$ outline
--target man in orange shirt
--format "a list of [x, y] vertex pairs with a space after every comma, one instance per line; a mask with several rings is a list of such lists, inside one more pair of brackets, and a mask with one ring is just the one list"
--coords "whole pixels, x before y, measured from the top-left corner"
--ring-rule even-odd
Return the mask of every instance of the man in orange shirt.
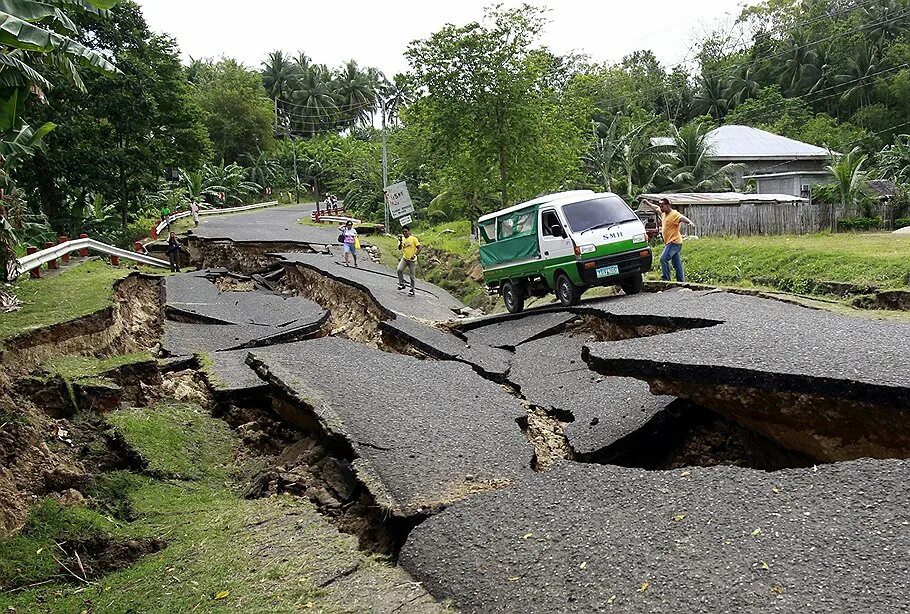
[[662, 280], [670, 281], [670, 266], [671, 262], [676, 272], [676, 280], [683, 283], [685, 279], [681, 253], [682, 249], [682, 237], [680, 231], [680, 225], [684, 223], [694, 227], [694, 222], [673, 209], [668, 199], [660, 199], [658, 206], [646, 199], [642, 201], [650, 208], [659, 214], [662, 222], [662, 231], [665, 247], [660, 257]]

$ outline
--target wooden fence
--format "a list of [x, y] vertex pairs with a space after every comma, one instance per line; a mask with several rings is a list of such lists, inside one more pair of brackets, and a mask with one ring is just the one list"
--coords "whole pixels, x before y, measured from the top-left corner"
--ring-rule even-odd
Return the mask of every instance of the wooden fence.
[[701, 236], [729, 235], [738, 236], [788, 234], [804, 234], [830, 228], [830, 215], [828, 206], [799, 202], [793, 203], [750, 203], [730, 205], [704, 205], [700, 204], [681, 206], [680, 211], [696, 223], [695, 233]]

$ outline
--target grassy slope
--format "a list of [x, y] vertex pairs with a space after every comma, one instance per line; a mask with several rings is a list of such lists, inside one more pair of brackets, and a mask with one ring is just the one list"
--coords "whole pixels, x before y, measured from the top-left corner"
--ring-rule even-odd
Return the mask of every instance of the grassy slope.
[[103, 261], [95, 260], [73, 266], [57, 275], [38, 279], [21, 278], [12, 286], [12, 290], [23, 304], [22, 308], [16, 312], [0, 314], [0, 341], [16, 334], [77, 318], [94, 312], [111, 304], [114, 283], [128, 274], [131, 269], [114, 267]]
[[[246, 500], [234, 490], [234, 461], [238, 446], [235, 434], [222, 422], [195, 405], [162, 404], [152, 408], [123, 410], [112, 414], [109, 421], [149, 463], [155, 477], [120, 471], [99, 476], [87, 492], [95, 499], [94, 510], [79, 506], [64, 508], [46, 501], [35, 508], [30, 526], [36, 530], [0, 542], [0, 583], [5, 577], [34, 582], [58, 578], [52, 557], [53, 539], [103, 534], [126, 538], [155, 537], [167, 541], [167, 547], [121, 571], [99, 578], [90, 586], [54, 582], [18, 592], [0, 593], [0, 610], [56, 612], [155, 612], [228, 611], [262, 612], [308, 610], [324, 612], [358, 611], [357, 602], [403, 582], [398, 571], [358, 552], [355, 539], [335, 532], [311, 505], [286, 497]], [[343, 589], [340, 584], [320, 589], [319, 582], [356, 567], [363, 586]], [[123, 521], [127, 509], [133, 522]]]
[[805, 280], [842, 282], [888, 288], [906, 287], [910, 271], [910, 237], [887, 234], [844, 233], [791, 236], [765, 236], [734, 238], [710, 237], [685, 242], [684, 258], [688, 279], [693, 282], [726, 285], [753, 285], [753, 278], [773, 278], [780, 281], [771, 285], [781, 289], [799, 292]]

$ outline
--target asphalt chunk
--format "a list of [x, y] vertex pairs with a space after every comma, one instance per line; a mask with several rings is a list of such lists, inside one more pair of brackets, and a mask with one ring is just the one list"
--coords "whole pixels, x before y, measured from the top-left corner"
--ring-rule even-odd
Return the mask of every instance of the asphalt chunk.
[[724, 612], [895, 612], [904, 610], [910, 587], [910, 494], [904, 486], [908, 462], [864, 460], [804, 469], [791, 469], [770, 473], [727, 466], [655, 472], [609, 466], [563, 463], [503, 490], [485, 494], [454, 505], [415, 528], [401, 552], [400, 564], [438, 598], [451, 598], [461, 612]]
[[493, 347], [512, 349], [535, 339], [559, 333], [571, 322], [578, 317], [572, 313], [564, 311], [552, 311], [539, 313], [529, 312], [507, 319], [497, 319], [488, 324], [484, 324], [482, 319], [473, 321], [465, 334], [470, 343], [481, 343]]
[[[285, 267], [300, 266], [315, 271], [328, 278], [366, 293], [390, 314], [399, 314], [413, 317], [428, 321], [444, 321], [456, 318], [456, 311], [465, 307], [440, 288], [422, 281], [418, 284], [415, 296], [408, 296], [407, 291], [397, 291], [398, 277], [373, 270], [376, 265], [370, 264], [370, 268], [346, 267], [332, 255], [297, 253], [282, 253], [273, 255], [282, 258]], [[395, 272], [382, 267], [386, 273]], [[306, 288], [299, 288], [301, 292], [305, 294]]]
[[530, 471], [532, 450], [515, 422], [527, 413], [522, 403], [497, 385], [483, 379], [468, 366], [455, 362], [427, 361], [370, 349], [346, 339], [326, 338], [253, 350], [249, 359], [261, 377], [295, 401], [304, 420], [315, 419], [327, 436], [344, 439], [355, 455], [354, 467], [361, 482], [369, 489], [379, 504], [398, 517], [424, 513], [477, 493], [502, 487]]
[[406, 316], [402, 316], [392, 320], [381, 322], [380, 325], [385, 339], [396, 339], [435, 359], [460, 361], [471, 365], [484, 376], [498, 381], [504, 379], [509, 367], [512, 356], [508, 351], [477, 342], [471, 343], [451, 333], [426, 325]]

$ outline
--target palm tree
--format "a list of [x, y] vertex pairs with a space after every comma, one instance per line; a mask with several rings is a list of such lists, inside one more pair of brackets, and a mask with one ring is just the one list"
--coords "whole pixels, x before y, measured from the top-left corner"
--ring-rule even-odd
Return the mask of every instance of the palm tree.
[[862, 8], [862, 13], [865, 18], [866, 24], [863, 29], [873, 33], [880, 40], [894, 40], [907, 33], [910, 28], [910, 17], [907, 12], [905, 3], [894, 0], [879, 0]]
[[863, 42], [850, 58], [847, 72], [837, 77], [838, 81], [848, 87], [841, 96], [841, 102], [852, 108], [863, 106], [870, 102], [875, 76], [879, 69], [879, 62], [880, 58], [876, 47], [867, 43]]
[[411, 79], [405, 74], [397, 73], [391, 82], [383, 75], [379, 85], [379, 92], [385, 102], [386, 112], [386, 120], [392, 123], [397, 123], [400, 118], [400, 113], [401, 109], [413, 103], [417, 98]]
[[334, 91], [330, 71], [323, 65], [312, 65], [300, 79], [295, 90], [292, 95], [292, 99], [295, 104], [292, 115], [296, 123], [301, 125], [302, 130], [308, 135], [314, 135], [324, 128], [334, 127], [338, 117], [338, 98]]
[[350, 60], [335, 74], [335, 91], [342, 116], [353, 125], [365, 120], [375, 109], [378, 98], [374, 83], [376, 76], [362, 72], [354, 60]]
[[712, 148], [707, 140], [707, 130], [701, 123], [693, 122], [680, 129], [674, 129], [673, 143], [667, 153], [668, 163], [664, 169], [670, 190], [684, 192], [706, 192], [718, 190], [732, 190], [734, 186], [731, 176], [744, 167], [740, 164], [727, 164], [719, 167], [711, 161]]
[[856, 204], [858, 197], [862, 195], [866, 186], [866, 175], [862, 168], [869, 155], [860, 153], [860, 149], [856, 147], [846, 154], [839, 157], [829, 150], [830, 162], [825, 168], [832, 174], [840, 196], [841, 204], [846, 212], [849, 206]]
[[807, 79], [807, 73], [817, 61], [808, 30], [792, 30], [784, 43], [784, 49], [780, 52], [784, 60], [781, 70], [779, 82], [783, 91], [788, 95], [798, 95], [804, 91]]
[[896, 136], [893, 144], [882, 149], [878, 156], [878, 163], [877, 165], [881, 178], [890, 179], [899, 184], [906, 184], [910, 183], [910, 135], [905, 134]]
[[294, 61], [281, 50], [270, 52], [267, 60], [262, 63], [262, 73], [264, 87], [272, 99], [286, 99], [290, 96], [292, 83], [295, 77], [296, 66]]
[[729, 84], [719, 73], [709, 72], [698, 78], [698, 88], [693, 99], [693, 110], [697, 115], [706, 114], [720, 121], [730, 109], [730, 102], [728, 98]]

